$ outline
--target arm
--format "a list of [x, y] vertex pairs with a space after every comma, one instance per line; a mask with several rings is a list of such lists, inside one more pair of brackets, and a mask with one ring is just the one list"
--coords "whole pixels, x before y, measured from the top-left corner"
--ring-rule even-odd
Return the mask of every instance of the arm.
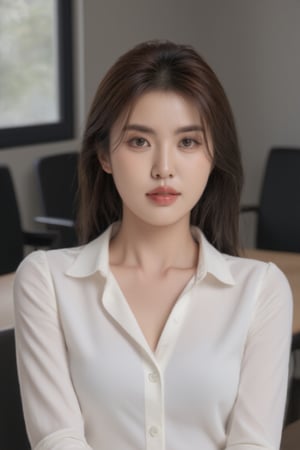
[[54, 290], [46, 259], [45, 252], [39, 251], [33, 253], [23, 261], [17, 272], [14, 286], [16, 341], [18, 370], [25, 420], [28, 434], [33, 450], [91, 450], [84, 437], [84, 426], [77, 397], [74, 391], [68, 365], [67, 354], [63, 333], [60, 325], [59, 314], [56, 303]]
[[291, 339], [292, 315], [292, 297], [289, 285], [281, 271], [270, 263], [260, 287], [252, 287], [258, 290], [258, 300], [248, 335], [241, 366], [239, 391], [228, 428], [227, 450], [275, 450], [279, 449], [287, 391], [288, 373]]

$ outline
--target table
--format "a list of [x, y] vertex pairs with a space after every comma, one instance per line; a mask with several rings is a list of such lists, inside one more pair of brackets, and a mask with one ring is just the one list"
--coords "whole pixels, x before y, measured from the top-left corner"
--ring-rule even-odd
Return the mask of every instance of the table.
[[280, 450], [295, 450], [299, 448], [300, 444], [300, 420], [294, 422], [286, 427], [283, 432], [281, 445]]
[[274, 251], [269, 250], [251, 249], [246, 249], [241, 252], [241, 256], [243, 256], [263, 261], [275, 263], [283, 272], [286, 276], [290, 284], [293, 293], [294, 303], [293, 332], [294, 335], [300, 333], [300, 253], [294, 253]]
[[13, 299], [13, 285], [15, 274], [11, 273], [12, 274], [1, 275], [0, 278], [0, 329], [4, 329], [9, 328], [14, 326], [14, 322]]

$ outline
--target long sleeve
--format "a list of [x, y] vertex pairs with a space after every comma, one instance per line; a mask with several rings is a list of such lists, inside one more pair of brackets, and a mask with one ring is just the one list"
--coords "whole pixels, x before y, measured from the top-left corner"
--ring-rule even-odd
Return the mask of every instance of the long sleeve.
[[274, 264], [269, 264], [265, 275], [260, 285], [253, 287], [253, 291], [258, 290], [258, 299], [248, 336], [241, 367], [239, 390], [234, 409], [229, 422], [229, 434], [226, 449], [243, 450], [279, 450], [288, 380], [288, 368], [290, 351], [292, 316], [292, 298], [290, 288], [282, 272]]
[[67, 352], [55, 298], [55, 293], [47, 263], [45, 252], [39, 251], [31, 254], [23, 262], [17, 271], [14, 288], [16, 340], [18, 369], [25, 420], [28, 434], [33, 450], [91, 450], [84, 437], [84, 426], [79, 404], [73, 386], [68, 365]]

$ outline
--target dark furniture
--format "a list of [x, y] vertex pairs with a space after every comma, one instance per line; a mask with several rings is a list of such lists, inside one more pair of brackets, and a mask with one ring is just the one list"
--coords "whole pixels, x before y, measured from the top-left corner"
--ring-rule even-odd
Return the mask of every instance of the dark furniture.
[[280, 445], [280, 450], [299, 450], [300, 444], [300, 420], [299, 420], [295, 422], [294, 422], [286, 427], [283, 431], [282, 438], [281, 447]]
[[21, 221], [16, 195], [12, 178], [9, 168], [4, 165], [0, 167], [0, 207], [1, 211], [0, 230], [0, 275], [15, 271], [24, 256], [25, 244], [35, 248], [42, 247], [49, 247], [54, 246], [57, 234], [53, 233], [44, 233], [23, 231]]
[[15, 349], [14, 329], [9, 329], [0, 331], [0, 357], [1, 361], [0, 382], [0, 448], [4, 450], [30, 450], [30, 446], [26, 432], [21, 401], [17, 372]]
[[[297, 420], [300, 425], [300, 380], [299, 376], [300, 370], [300, 333], [293, 335], [291, 352], [292, 350], [291, 359], [292, 357], [293, 370], [290, 382], [287, 405], [285, 421], [285, 425], [291, 424]], [[300, 446], [300, 440], [299, 442], [299, 448]], [[300, 271], [299, 274], [300, 277]]]
[[261, 191], [259, 205], [241, 206], [241, 213], [252, 212], [257, 213], [256, 244], [256, 248], [293, 252], [300, 252], [300, 149], [288, 148], [281, 147], [271, 149], [267, 161]]
[[77, 178], [78, 152], [70, 152], [43, 157], [38, 160], [36, 164], [37, 174], [41, 197], [44, 211], [44, 215], [34, 218], [39, 222], [45, 224], [49, 230], [54, 230], [59, 231], [60, 236], [60, 240], [57, 247], [69, 247], [77, 244], [77, 238], [74, 225], [76, 214], [76, 196], [78, 183]]
[[[278, 147], [271, 149], [267, 159], [261, 190], [259, 205], [241, 206], [241, 213], [246, 213], [250, 212], [257, 214], [256, 239], [256, 248], [261, 249], [286, 252], [293, 252], [300, 253], [300, 148]], [[291, 375], [291, 380], [285, 421], [285, 425], [289, 424], [300, 418], [300, 380], [296, 370]], [[294, 365], [299, 364], [300, 358], [300, 335], [293, 335], [291, 355]]]

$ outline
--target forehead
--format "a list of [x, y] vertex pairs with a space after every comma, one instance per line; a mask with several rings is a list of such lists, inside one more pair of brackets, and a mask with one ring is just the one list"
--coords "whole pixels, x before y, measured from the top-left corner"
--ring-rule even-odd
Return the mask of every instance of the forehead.
[[204, 121], [201, 115], [200, 110], [197, 104], [193, 99], [176, 92], [167, 90], [168, 91], [153, 90], [142, 94], [133, 101], [121, 114], [114, 124], [111, 131], [121, 131], [126, 125], [134, 123], [138, 124], [142, 124], [155, 127], [181, 127], [193, 125], [200, 125], [204, 128]]
[[[175, 92], [169, 91], [150, 91], [139, 97], [132, 106], [129, 116], [129, 121], [133, 120], [138, 117], [144, 117], [155, 121], [156, 115], [162, 113], [160, 114], [168, 113], [169, 115], [164, 118], [167, 119], [173, 119], [174, 121], [191, 120], [199, 122], [201, 120], [200, 113], [195, 103], [191, 100]], [[170, 111], [172, 113], [170, 118]]]

